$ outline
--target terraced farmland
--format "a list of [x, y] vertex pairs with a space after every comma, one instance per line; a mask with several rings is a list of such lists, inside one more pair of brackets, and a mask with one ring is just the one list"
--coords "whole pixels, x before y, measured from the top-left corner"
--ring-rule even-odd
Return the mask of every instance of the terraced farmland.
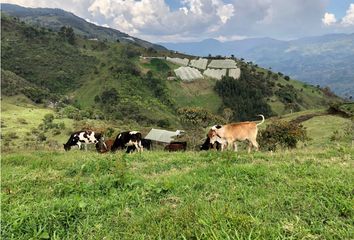
[[190, 61], [190, 66], [200, 69], [201, 69], [205, 70], [207, 66], [208, 62], [208, 59], [201, 58], [196, 60], [194, 59]]
[[203, 76], [200, 72], [200, 71], [194, 68], [188, 67], [181, 67], [179, 68], [174, 70], [175, 74], [184, 81], [192, 81], [194, 80], [203, 78]]
[[221, 80], [222, 76], [226, 76], [226, 69], [211, 69], [210, 68], [206, 69], [203, 73], [203, 75], [220, 80]]

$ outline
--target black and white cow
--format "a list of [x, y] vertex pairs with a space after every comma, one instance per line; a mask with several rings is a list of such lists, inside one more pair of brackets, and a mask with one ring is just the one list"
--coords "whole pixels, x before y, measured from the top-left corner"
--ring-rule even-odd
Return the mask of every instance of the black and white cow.
[[127, 132], [123, 132], [119, 133], [114, 142], [112, 146], [111, 151], [114, 152], [119, 149], [125, 149], [127, 148], [127, 151], [125, 152], [129, 153], [131, 150], [126, 147], [133, 146], [137, 149], [138, 152], [143, 151], [143, 147], [141, 142], [142, 138], [142, 136], [140, 132], [136, 131], [125, 131]]
[[[152, 149], [152, 141], [147, 139], [143, 139], [145, 138], [141, 139], [141, 145], [142, 145], [144, 150], [148, 150]], [[136, 150], [136, 148], [133, 144], [133, 146], [129, 146], [128, 145], [127, 150], [126, 152], [128, 153], [132, 152]]]
[[63, 144], [64, 146], [65, 151], [69, 151], [73, 146], [78, 146], [78, 147], [80, 150], [82, 145], [86, 146], [85, 147], [85, 150], [87, 150], [87, 145], [89, 144], [93, 144], [102, 143], [106, 148], [104, 141], [103, 134], [88, 130], [83, 130], [85, 131], [79, 131], [71, 134], [71, 135], [69, 139], [66, 144]]

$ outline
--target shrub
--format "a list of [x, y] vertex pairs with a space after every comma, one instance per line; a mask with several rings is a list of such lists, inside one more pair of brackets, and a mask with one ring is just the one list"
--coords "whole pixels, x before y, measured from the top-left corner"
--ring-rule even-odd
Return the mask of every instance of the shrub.
[[198, 107], [188, 107], [184, 108], [180, 108], [177, 112], [182, 122], [187, 125], [192, 126], [199, 126], [206, 127], [213, 124], [221, 124], [225, 122], [225, 119], [222, 118], [213, 114], [208, 110]]
[[170, 127], [170, 121], [167, 119], [161, 119], [157, 121], [157, 125], [160, 127], [165, 128]]
[[58, 129], [53, 129], [52, 131], [53, 135], [60, 135], [61, 133], [62, 132]]
[[13, 139], [17, 139], [20, 137], [18, 137], [16, 132], [9, 132], [6, 136], [5, 138], [9, 140]]
[[47, 138], [43, 132], [42, 132], [38, 134], [37, 139], [38, 141], [42, 142], [46, 141]]
[[17, 119], [20, 124], [27, 124], [29, 123], [25, 120], [27, 119], [21, 118], [19, 118]]
[[262, 149], [275, 151], [278, 147], [285, 148], [296, 148], [298, 142], [300, 141], [304, 142], [304, 141], [308, 140], [306, 129], [302, 125], [295, 123], [291, 122], [287, 122], [278, 120], [268, 125], [265, 130], [261, 130], [259, 136], [259, 142]]

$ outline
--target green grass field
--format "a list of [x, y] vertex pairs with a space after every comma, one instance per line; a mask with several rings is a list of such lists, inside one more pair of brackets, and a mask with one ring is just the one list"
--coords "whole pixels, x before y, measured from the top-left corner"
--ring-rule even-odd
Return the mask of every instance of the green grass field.
[[1, 194], [2, 204], [1, 233], [3, 239], [353, 239], [353, 186], [354, 182], [353, 159], [353, 148], [335, 147], [316, 151], [299, 150], [275, 153], [255, 153], [251, 154], [227, 152], [188, 152], [182, 153], [148, 152], [126, 155], [121, 153], [102, 155], [96, 153], [74, 150], [70, 152], [51, 152], [46, 151], [10, 153], [2, 156], [2, 179]]
[[[97, 154], [92, 148], [89, 152], [74, 150], [65, 153], [61, 145], [68, 137], [66, 132], [74, 126], [74, 121], [66, 118], [53, 120], [65, 122], [66, 130], [56, 137], [48, 133], [48, 138], [60, 142], [60, 150], [40, 150], [22, 149], [21, 144], [28, 131], [41, 123], [45, 114], [55, 112], [14, 97], [2, 101], [2, 134], [5, 135], [16, 130], [19, 138], [12, 141], [8, 150], [1, 152], [1, 239], [353, 239], [353, 200], [354, 172], [353, 163], [354, 149], [351, 142], [350, 128], [351, 120], [335, 115], [316, 116], [303, 123], [311, 140], [305, 144], [299, 144], [299, 149], [247, 154], [243, 148], [239, 153], [230, 152], [199, 152], [171, 153], [158, 151], [129, 154]], [[97, 127], [111, 126], [117, 131], [138, 126], [92, 120], [92, 122], [86, 120], [82, 122]], [[325, 112], [322, 108], [286, 115], [283, 120], [291, 120], [303, 115]], [[17, 119], [27, 119], [25, 123]], [[269, 118], [262, 127], [269, 123]]]

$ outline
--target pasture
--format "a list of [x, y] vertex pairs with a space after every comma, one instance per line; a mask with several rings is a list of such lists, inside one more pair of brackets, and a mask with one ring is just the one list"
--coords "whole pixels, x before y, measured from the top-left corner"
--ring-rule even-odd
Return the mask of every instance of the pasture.
[[3, 239], [353, 239], [353, 192], [354, 174], [353, 161], [354, 149], [346, 146], [332, 147], [309, 151], [305, 149], [272, 153], [216, 152], [195, 152], [171, 153], [158, 151], [129, 154], [100, 154], [75, 150], [69, 152], [55, 151], [16, 152], [3, 154], [1, 172], [2, 178], [1, 195], [2, 203], [1, 234]]

